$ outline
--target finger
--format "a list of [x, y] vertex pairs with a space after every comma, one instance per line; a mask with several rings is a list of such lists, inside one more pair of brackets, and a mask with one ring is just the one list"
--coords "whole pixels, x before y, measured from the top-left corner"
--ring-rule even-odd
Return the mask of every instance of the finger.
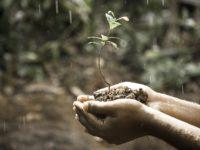
[[74, 105], [73, 107], [73, 111], [76, 111], [76, 107]]
[[96, 118], [96, 117], [91, 114], [88, 113], [84, 111], [83, 107], [83, 103], [77, 101], [74, 105], [75, 105], [76, 109], [76, 113], [78, 114], [79, 118], [79, 120], [83, 126], [84, 126], [88, 129], [92, 131], [97, 130], [97, 131], [99, 130], [101, 125], [102, 125], [102, 122]]
[[83, 108], [84, 106], [85, 111], [87, 111], [88, 112], [96, 115], [97, 114], [113, 115], [115, 111], [113, 104], [114, 101], [105, 102], [95, 101], [87, 101], [89, 102], [85, 102]]
[[115, 107], [116, 108], [122, 106], [120, 107], [125, 106], [129, 105], [128, 106], [134, 105], [138, 105], [143, 104], [137, 100], [133, 99], [118, 99], [114, 101], [113, 100], [113, 104]]
[[88, 122], [85, 118], [81, 111], [81, 109], [80, 111], [77, 107], [76, 112], [78, 117], [75, 116], [80, 123], [86, 128], [89, 130], [94, 130], [91, 128], [93, 128]]
[[102, 138], [98, 136], [93, 132], [89, 130], [86, 128], [85, 127], [85, 132], [91, 135], [92, 135], [96, 142], [102, 143], [105, 142]]
[[86, 117], [83, 117], [83, 115], [78, 114], [78, 121], [88, 130], [93, 131], [94, 130], [92, 126], [89, 124], [88, 125], [88, 121], [84, 118]]
[[78, 114], [75, 114], [75, 119], [78, 120], [79, 120]]
[[98, 136], [94, 131], [91, 131], [86, 128], [85, 127], [85, 132], [93, 136], [96, 142], [102, 142], [100, 143], [105, 142], [100, 136], [99, 138], [99, 134]]
[[94, 138], [96, 142], [102, 143], [105, 142], [101, 137], [95, 136]]
[[[128, 83], [130, 82], [122, 82], [117, 84], [116, 84], [110, 87], [110, 89], [114, 89], [122, 86], [129, 86], [129, 84]], [[94, 94], [103, 93], [108, 91], [109, 89], [109, 87], [105, 87], [105, 88], [100, 89], [94, 92]]]
[[89, 134], [93, 136], [97, 136], [94, 131], [95, 130], [90, 130], [87, 128], [86, 127], [84, 131]]
[[94, 97], [95, 96], [89, 95], [81, 95], [77, 97], [77, 101], [83, 102], [93, 100], [95, 100]]
[[140, 106], [144, 105], [140, 102], [136, 100], [132, 99], [116, 99], [118, 100], [104, 102], [96, 101], [89, 101], [84, 103], [83, 108], [86, 111], [93, 114], [98, 116], [99, 115], [104, 115], [108, 117], [115, 117], [119, 109], [120, 107], [120, 109], [125, 108], [125, 109], [129, 107], [132, 107], [132, 105], [136, 106]]

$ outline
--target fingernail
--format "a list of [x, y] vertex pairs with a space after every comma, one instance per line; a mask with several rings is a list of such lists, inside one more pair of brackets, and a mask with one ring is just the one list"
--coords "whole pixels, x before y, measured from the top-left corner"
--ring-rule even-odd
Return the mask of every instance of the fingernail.
[[78, 101], [74, 101], [73, 106], [77, 107], [77, 104], [78, 106], [80, 102]]
[[88, 95], [87, 98], [89, 100], [94, 100], [94, 96], [90, 95]]
[[84, 111], [88, 111], [89, 104], [89, 100], [88, 102], [84, 103], [83, 108]]
[[87, 96], [85, 95], [81, 95], [77, 97], [77, 100], [83, 102], [83, 101], [87, 101]]
[[79, 118], [77, 114], [75, 114], [75, 119], [78, 120], [79, 120]]
[[99, 142], [103, 142], [103, 139], [99, 137], [95, 136], [94, 137], [95, 141]]
[[74, 101], [73, 104], [74, 107], [76, 105], [76, 101]]
[[76, 111], [76, 107], [74, 105], [73, 107], [73, 111]]

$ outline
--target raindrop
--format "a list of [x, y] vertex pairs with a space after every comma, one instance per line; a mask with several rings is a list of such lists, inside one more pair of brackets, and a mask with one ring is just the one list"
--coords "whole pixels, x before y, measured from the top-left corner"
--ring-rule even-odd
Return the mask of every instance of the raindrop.
[[5, 133], [6, 129], [6, 124], [4, 120], [3, 125], [3, 130]]
[[146, 1], [148, 6], [149, 3], [149, 0]]
[[56, 14], [60, 13], [59, 12], [58, 4], [58, 0], [55, 0], [55, 4]]
[[70, 9], [69, 11], [69, 21], [71, 25], [72, 23], [72, 13]]
[[26, 124], [26, 117], [24, 117], [22, 118], [23, 124], [24, 128]]
[[70, 68], [73, 68], [73, 65], [70, 61]]
[[162, 4], [164, 7], [165, 4], [165, 0], [162, 0]]
[[127, 41], [123, 40], [121, 40], [120, 43], [121, 47], [126, 47], [127, 45]]
[[18, 129], [22, 128], [21, 127], [20, 123], [19, 125], [18, 123]]
[[186, 93], [184, 92], [184, 88], [183, 84], [181, 88], [182, 90], [182, 94]]
[[149, 82], [150, 86], [152, 82], [152, 77], [150, 75], [149, 77]]
[[41, 6], [39, 2], [38, 7], [38, 11], [40, 15], [41, 13]]

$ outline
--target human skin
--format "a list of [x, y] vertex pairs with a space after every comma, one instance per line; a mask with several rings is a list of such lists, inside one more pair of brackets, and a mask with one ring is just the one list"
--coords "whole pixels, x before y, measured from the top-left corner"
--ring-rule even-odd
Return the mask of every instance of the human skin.
[[[110, 89], [115, 88], [122, 86], [125, 86], [130, 88], [133, 90], [137, 90], [141, 89], [148, 94], [148, 97], [146, 105], [152, 108], [160, 111], [171, 116], [188, 123], [198, 127], [200, 127], [200, 105], [195, 103], [184, 100], [171, 96], [157, 92], [153, 90], [149, 87], [145, 85], [131, 82], [123, 82], [110, 87], [112, 88]], [[78, 100], [84, 101], [93, 100], [95, 99], [91, 96], [83, 95], [81, 96], [79, 96]], [[108, 88], [104, 88], [97, 91], [98, 92], [108, 90]]]
[[175, 97], [160, 93], [155, 94], [155, 98], [149, 101], [148, 106], [152, 108], [156, 109], [164, 113], [174, 117], [178, 119], [186, 122], [200, 128], [200, 105], [195, 103], [180, 99]]
[[[74, 102], [74, 110], [76, 113], [76, 117], [80, 122], [87, 130], [91, 134], [102, 138], [110, 143], [117, 144], [121, 144], [140, 137], [147, 135], [151, 135], [162, 139], [178, 149], [200, 149], [200, 130], [199, 128], [177, 119], [161, 112], [151, 108], [135, 100], [131, 99], [120, 99], [118, 100], [105, 102], [93, 101], [83, 101], [79, 100]], [[97, 114], [101, 114], [106, 115], [106, 119], [98, 119]]]

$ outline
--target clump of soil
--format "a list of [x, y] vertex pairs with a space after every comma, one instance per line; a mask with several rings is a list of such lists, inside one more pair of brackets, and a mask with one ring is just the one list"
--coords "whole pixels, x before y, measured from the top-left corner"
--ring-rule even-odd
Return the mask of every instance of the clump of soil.
[[119, 99], [134, 99], [140, 101], [142, 103], [146, 104], [148, 96], [148, 94], [141, 89], [137, 90], [132, 90], [132, 89], [125, 86], [126, 87], [121, 87], [115, 88], [110, 90], [110, 92], [108, 91], [94, 92], [93, 94], [96, 100], [99, 101], [111, 101]]

